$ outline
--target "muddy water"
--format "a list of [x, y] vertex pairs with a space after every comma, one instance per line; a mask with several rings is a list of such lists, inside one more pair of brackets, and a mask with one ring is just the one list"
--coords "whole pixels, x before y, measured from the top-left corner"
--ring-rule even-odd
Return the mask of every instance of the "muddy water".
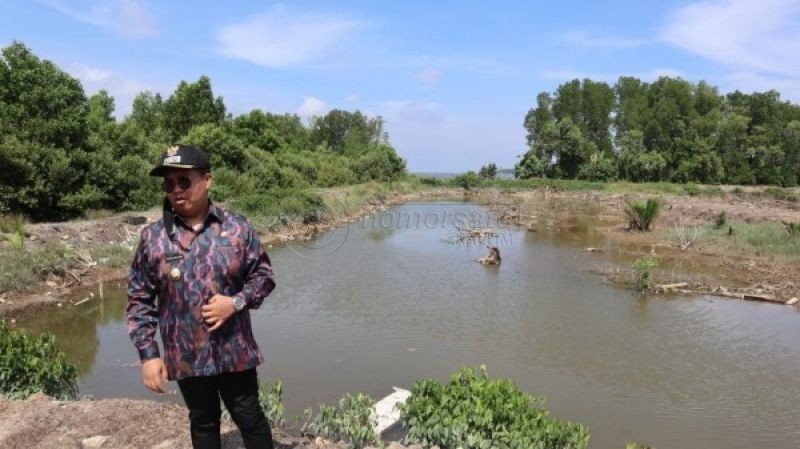
[[[270, 250], [280, 284], [272, 297], [253, 315], [257, 339], [268, 362], [259, 370], [263, 380], [283, 379], [289, 419], [310, 404], [332, 403], [345, 392], [363, 391], [377, 397], [390, 393], [392, 386], [410, 387], [415, 379], [430, 377], [445, 379], [461, 366], [487, 365], [491, 375], [513, 377], [523, 389], [545, 398], [554, 415], [591, 426], [593, 448], [623, 448], [628, 441], [644, 442], [659, 448], [796, 448], [800, 437], [796, 408], [800, 400], [800, 314], [781, 306], [704, 298], [641, 299], [629, 292], [603, 284], [602, 279], [586, 270], [621, 262], [613, 252], [582, 254], [582, 246], [610, 246], [583, 224], [558, 232], [530, 232], [506, 228], [491, 242], [501, 249], [503, 264], [488, 268], [472, 261], [486, 253], [485, 242], [447, 243], [468, 218], [495, 224], [483, 208], [467, 204], [437, 203], [402, 205], [370, 220], [351, 224], [319, 240]], [[83, 374], [82, 392], [98, 397], [117, 396], [156, 398], [140, 385], [136, 355], [128, 340], [123, 320], [125, 299], [120, 290], [106, 291], [106, 299], [21, 318], [19, 324], [30, 329], [54, 332], [60, 344], [79, 365]], [[175, 394], [165, 400], [181, 400]]]

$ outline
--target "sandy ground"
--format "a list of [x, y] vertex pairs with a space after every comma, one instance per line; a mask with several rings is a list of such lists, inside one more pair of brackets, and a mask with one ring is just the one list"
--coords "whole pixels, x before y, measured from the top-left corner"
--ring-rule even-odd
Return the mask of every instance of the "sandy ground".
[[[142, 400], [118, 399], [64, 401], [53, 400], [43, 395], [38, 395], [25, 400], [9, 400], [0, 398], [0, 447], [7, 449], [78, 449], [91, 448], [114, 449], [191, 449], [189, 432], [188, 412], [183, 406]], [[313, 448], [344, 449], [347, 445], [316, 442], [306, 438], [296, 438], [287, 436], [278, 431], [273, 431], [275, 449], [302, 448]], [[236, 449], [244, 447], [238, 431], [232, 423], [224, 421], [222, 428], [224, 449]], [[403, 445], [391, 444], [390, 449], [404, 449]]]

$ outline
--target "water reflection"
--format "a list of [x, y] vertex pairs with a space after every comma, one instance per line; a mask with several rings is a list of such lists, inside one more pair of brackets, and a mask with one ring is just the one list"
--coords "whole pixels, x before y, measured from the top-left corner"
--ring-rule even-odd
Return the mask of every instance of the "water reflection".
[[[800, 374], [800, 315], [773, 305], [704, 298], [645, 299], [602, 283], [602, 279], [585, 271], [597, 265], [628, 263], [629, 256], [621, 255], [593, 229], [593, 222], [577, 220], [562, 228], [542, 227], [537, 233], [514, 227], [502, 229], [499, 244], [504, 263], [499, 266], [483, 266], [473, 261], [486, 253], [486, 242], [455, 244], [444, 241], [458, 232], [454, 214], [485, 214], [487, 210], [470, 204], [410, 204], [385, 212], [399, 215], [444, 216], [435, 226], [396, 226], [386, 229], [357, 223], [333, 233], [337, 251], [310, 248], [301, 255], [290, 247], [275, 248], [270, 253], [278, 278], [278, 289], [253, 316], [254, 331], [267, 361], [260, 372], [264, 380], [283, 379], [288, 417], [296, 416], [305, 406], [334, 402], [345, 392], [363, 391], [377, 397], [390, 393], [392, 385], [410, 387], [417, 378], [446, 378], [461, 366], [487, 364], [492, 375], [513, 377], [524, 390], [546, 397], [555, 416], [583, 422], [592, 428], [592, 448], [623, 447], [627, 441], [645, 441], [656, 447], [742, 449], [755, 447], [792, 448], [800, 435], [793, 416], [800, 392], [794, 381]], [[53, 331], [71, 359], [80, 360], [84, 381], [82, 391], [98, 396], [153, 397], [140, 386], [136, 356], [123, 323], [125, 299], [121, 291], [78, 307], [38, 314], [19, 323], [31, 329]], [[586, 254], [584, 246], [607, 248], [607, 252]]]

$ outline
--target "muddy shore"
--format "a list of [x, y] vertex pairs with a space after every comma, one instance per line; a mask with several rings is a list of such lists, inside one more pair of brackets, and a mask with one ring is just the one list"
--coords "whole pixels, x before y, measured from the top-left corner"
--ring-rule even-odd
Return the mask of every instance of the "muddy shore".
[[[36, 395], [26, 400], [9, 400], [0, 398], [0, 447], [8, 449], [87, 449], [91, 448], [112, 449], [190, 449], [188, 410], [180, 405], [143, 400], [117, 399], [58, 401], [43, 395]], [[347, 445], [340, 443], [332, 443], [303, 437], [292, 437], [273, 429], [274, 444], [276, 449], [304, 448], [309, 449], [344, 449]], [[238, 449], [243, 447], [240, 433], [230, 421], [222, 421], [223, 449]], [[393, 449], [405, 449], [402, 445], [392, 443], [386, 447]]]

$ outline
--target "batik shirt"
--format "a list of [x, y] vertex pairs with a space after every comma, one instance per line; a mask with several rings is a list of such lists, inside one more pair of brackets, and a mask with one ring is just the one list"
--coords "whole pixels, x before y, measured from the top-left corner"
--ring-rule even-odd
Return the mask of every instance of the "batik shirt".
[[[127, 316], [129, 333], [142, 361], [161, 356], [155, 334], [158, 325], [164, 349], [164, 360], [170, 380], [247, 370], [263, 363], [263, 357], [253, 337], [249, 309], [257, 309], [275, 287], [270, 261], [252, 225], [244, 218], [211, 204], [202, 229], [195, 232], [177, 217], [168, 234], [163, 219], [144, 228], [129, 276]], [[235, 313], [219, 328], [211, 332], [202, 315], [202, 307], [215, 294], [243, 298], [246, 308]]]

